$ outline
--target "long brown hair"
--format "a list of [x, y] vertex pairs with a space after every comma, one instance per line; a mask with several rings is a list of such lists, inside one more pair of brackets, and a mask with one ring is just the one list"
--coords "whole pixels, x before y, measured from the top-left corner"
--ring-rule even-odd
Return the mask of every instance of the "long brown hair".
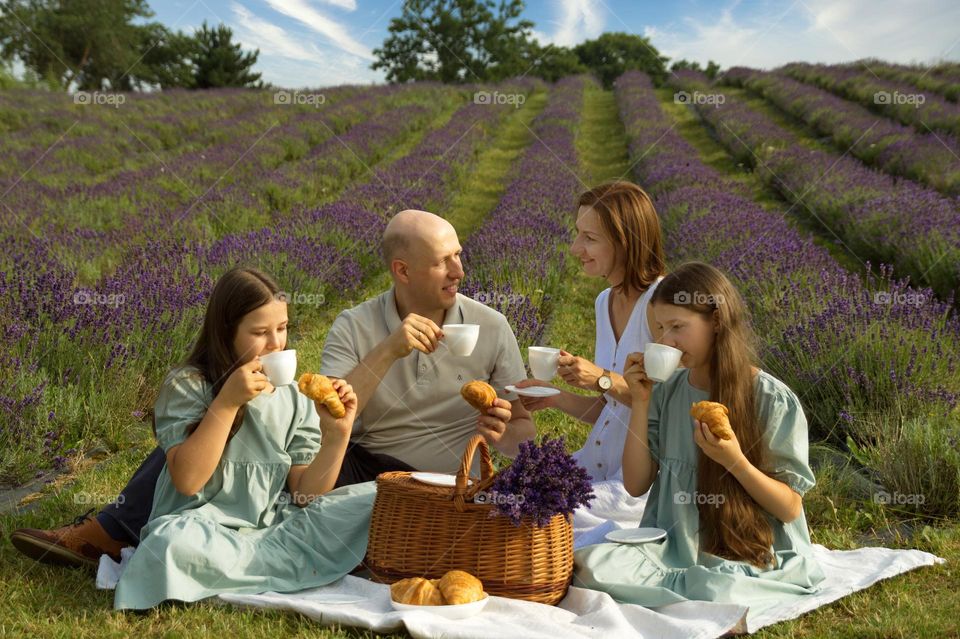
[[[208, 383], [212, 385], [214, 398], [218, 394], [229, 377], [240, 364], [240, 354], [236, 353], [233, 345], [238, 327], [244, 316], [262, 306], [281, 298], [281, 289], [270, 276], [255, 268], [237, 267], [228, 271], [217, 280], [208, 302], [203, 324], [199, 336], [184, 364], [198, 369]], [[231, 428], [229, 439], [237, 433], [243, 421], [246, 406], [242, 406], [238, 411]], [[199, 426], [199, 422], [188, 426], [187, 431], [190, 435]]]
[[[749, 323], [749, 315], [742, 298], [726, 276], [716, 268], [702, 262], [690, 262], [681, 266], [663, 279], [654, 292], [652, 302], [682, 306], [716, 323], [717, 331], [710, 359], [710, 400], [724, 404], [728, 408], [731, 425], [746, 457], [757, 468], [766, 469], [766, 448], [757, 408], [753, 370], [757, 362], [755, 337]], [[722, 499], [697, 501], [701, 527], [701, 549], [726, 559], [743, 560], [762, 568], [772, 563], [773, 531], [765, 511], [746, 491], [737, 479], [722, 466], [699, 451], [697, 489], [700, 495], [722, 494]]]
[[659, 218], [649, 195], [639, 186], [627, 181], [613, 181], [601, 184], [581, 194], [578, 200], [578, 207], [589, 207], [596, 211], [600, 218], [602, 226], [614, 245], [616, 258], [624, 262], [624, 276], [622, 281], [613, 287], [623, 292], [644, 291], [667, 271]]

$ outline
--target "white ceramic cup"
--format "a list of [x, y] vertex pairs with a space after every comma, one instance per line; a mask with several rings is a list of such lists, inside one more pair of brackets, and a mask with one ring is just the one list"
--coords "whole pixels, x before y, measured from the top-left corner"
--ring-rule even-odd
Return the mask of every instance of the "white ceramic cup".
[[677, 369], [683, 352], [673, 347], [657, 343], [651, 342], [646, 345], [644, 353], [644, 366], [647, 376], [651, 379], [658, 382], [666, 381]]
[[551, 381], [557, 374], [560, 349], [547, 347], [532, 346], [528, 348], [528, 361], [533, 377], [542, 381]]
[[467, 356], [471, 355], [475, 347], [479, 337], [479, 325], [475, 324], [445, 324], [441, 327], [444, 334], [444, 340], [452, 353], [458, 356]]
[[275, 386], [281, 386], [293, 383], [295, 380], [297, 364], [296, 353], [295, 348], [283, 351], [271, 353], [260, 357], [263, 371], [268, 378], [271, 384]]

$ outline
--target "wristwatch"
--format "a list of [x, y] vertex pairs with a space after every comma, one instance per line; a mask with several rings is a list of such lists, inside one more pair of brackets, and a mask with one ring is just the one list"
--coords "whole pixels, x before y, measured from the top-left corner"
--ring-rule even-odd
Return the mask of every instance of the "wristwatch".
[[606, 392], [612, 388], [612, 380], [610, 376], [610, 370], [604, 369], [602, 375], [598, 378], [597, 383], [598, 388], [602, 392]]

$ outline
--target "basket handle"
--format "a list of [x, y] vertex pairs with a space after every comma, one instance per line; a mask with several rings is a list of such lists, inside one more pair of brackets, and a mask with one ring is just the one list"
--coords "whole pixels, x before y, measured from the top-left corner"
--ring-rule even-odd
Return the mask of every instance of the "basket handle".
[[[491, 455], [488, 444], [483, 436], [478, 434], [474, 436], [469, 440], [461, 460], [461, 465], [456, 477], [456, 483], [453, 496], [459, 507], [467, 499], [472, 499], [476, 493], [492, 484], [495, 474]], [[479, 447], [480, 453], [480, 459], [481, 481], [468, 488], [467, 483], [475, 452]]]

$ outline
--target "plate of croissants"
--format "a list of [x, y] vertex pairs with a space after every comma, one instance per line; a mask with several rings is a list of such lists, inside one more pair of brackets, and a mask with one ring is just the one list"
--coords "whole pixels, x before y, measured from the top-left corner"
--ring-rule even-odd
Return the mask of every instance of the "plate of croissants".
[[466, 571], [458, 570], [451, 570], [438, 579], [428, 579], [417, 577], [400, 580], [391, 585], [391, 603], [396, 611], [426, 611], [450, 619], [461, 619], [476, 615], [484, 608], [489, 599], [480, 580]]

